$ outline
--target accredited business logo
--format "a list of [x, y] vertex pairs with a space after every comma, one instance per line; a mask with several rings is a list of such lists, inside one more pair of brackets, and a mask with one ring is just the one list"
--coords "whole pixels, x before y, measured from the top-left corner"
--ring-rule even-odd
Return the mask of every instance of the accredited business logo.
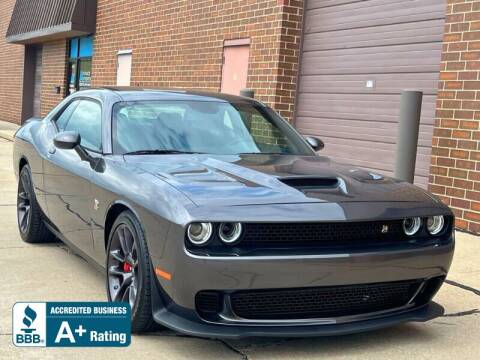
[[27, 346], [32, 347], [45, 346], [46, 342], [46, 303], [16, 303], [13, 308], [13, 341], [16, 346]]
[[34, 302], [30, 303], [16, 303], [13, 308], [13, 342], [15, 346], [44, 347], [98, 347], [129, 346], [131, 337], [131, 310], [129, 304], [100, 302], [55, 302], [41, 303]]

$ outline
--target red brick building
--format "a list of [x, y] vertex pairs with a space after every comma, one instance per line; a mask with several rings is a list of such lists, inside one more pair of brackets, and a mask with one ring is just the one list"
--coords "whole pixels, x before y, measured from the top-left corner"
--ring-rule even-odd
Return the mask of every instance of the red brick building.
[[55, 104], [70, 92], [93, 86], [122, 85], [162, 88], [185, 88], [238, 93], [241, 88], [255, 89], [255, 97], [269, 104], [298, 128], [301, 133], [320, 136], [327, 146], [323, 152], [339, 161], [351, 163], [390, 175], [393, 171], [400, 95], [403, 89], [423, 90], [424, 94], [415, 181], [419, 186], [428, 187], [455, 210], [460, 228], [480, 234], [480, 157], [478, 124], [480, 120], [480, 0], [412, 0], [408, 1], [366, 0], [361, 2], [350, 0], [232, 0], [171, 1], [125, 0], [3, 0], [0, 6], [0, 119], [19, 123], [29, 117], [45, 115]]

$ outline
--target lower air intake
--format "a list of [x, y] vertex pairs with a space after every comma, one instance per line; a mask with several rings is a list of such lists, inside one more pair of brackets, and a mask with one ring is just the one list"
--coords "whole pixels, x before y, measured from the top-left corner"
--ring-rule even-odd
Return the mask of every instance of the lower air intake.
[[262, 320], [324, 318], [350, 316], [388, 310], [405, 306], [413, 297], [421, 284], [421, 280], [355, 285], [323, 287], [269, 290], [239, 291], [231, 294], [232, 311], [238, 316], [245, 319]]

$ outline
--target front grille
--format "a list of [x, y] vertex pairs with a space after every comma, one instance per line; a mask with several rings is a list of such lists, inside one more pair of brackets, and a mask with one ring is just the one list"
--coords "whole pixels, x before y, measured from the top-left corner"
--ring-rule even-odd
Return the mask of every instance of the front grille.
[[351, 246], [365, 246], [396, 242], [404, 242], [407, 238], [403, 231], [402, 224], [402, 220], [392, 220], [388, 221], [366, 222], [310, 223], [251, 223], [245, 224], [244, 234], [240, 246], [250, 247], [293, 246], [297, 247], [302, 246], [331, 246], [335, 247], [348, 245]]
[[403, 228], [403, 219], [376, 221], [366, 221], [350, 222], [346, 221], [332, 222], [280, 223], [242, 223], [243, 232], [236, 243], [227, 244], [221, 241], [219, 235], [219, 223], [213, 223], [213, 234], [211, 239], [207, 244], [200, 246], [194, 246], [185, 235], [185, 247], [191, 252], [201, 256], [244, 256], [248, 255], [261, 256], [267, 255], [275, 251], [279, 254], [307, 253], [315, 253], [339, 251], [356, 251], [361, 250], [390, 249], [408, 246], [419, 246], [441, 244], [451, 241], [452, 218], [446, 216], [446, 223], [445, 230], [438, 235], [432, 236], [426, 231], [426, 218], [422, 218], [422, 226], [418, 233], [410, 237], [405, 234]]
[[240, 291], [231, 294], [232, 311], [238, 316], [245, 319], [260, 320], [324, 318], [337, 317], [363, 314], [393, 309], [404, 306], [412, 299], [421, 284], [420, 280], [355, 285], [307, 288], [264, 290]]

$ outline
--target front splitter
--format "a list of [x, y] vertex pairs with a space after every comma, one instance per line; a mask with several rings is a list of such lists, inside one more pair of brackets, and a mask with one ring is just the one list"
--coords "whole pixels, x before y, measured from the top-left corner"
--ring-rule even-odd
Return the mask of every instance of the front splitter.
[[234, 325], [214, 324], [203, 322], [197, 322], [177, 315], [164, 308], [155, 312], [153, 315], [155, 321], [161, 325], [187, 335], [210, 338], [221, 338], [236, 339], [252, 337], [301, 337], [334, 336], [351, 334], [375, 330], [392, 326], [408, 322], [425, 322], [444, 315], [444, 308], [435, 302], [431, 302], [422, 307], [407, 311], [387, 315], [383, 317], [337, 324], [309, 325], [287, 326], [244, 326]]

